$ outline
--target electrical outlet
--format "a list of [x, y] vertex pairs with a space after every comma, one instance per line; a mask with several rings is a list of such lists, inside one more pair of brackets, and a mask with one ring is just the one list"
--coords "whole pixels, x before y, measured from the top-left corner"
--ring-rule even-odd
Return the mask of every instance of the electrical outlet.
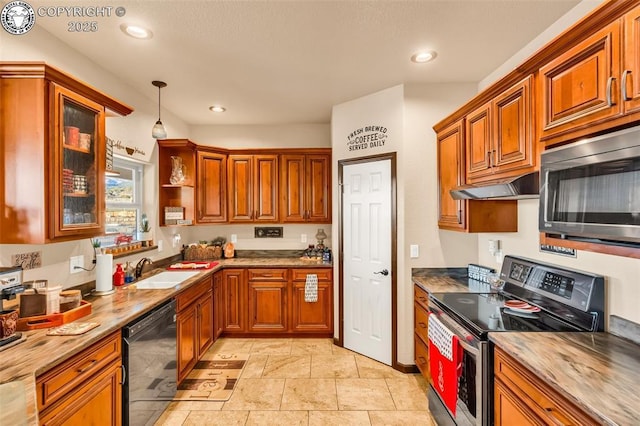
[[69, 260], [70, 268], [70, 274], [78, 273], [82, 271], [84, 267], [84, 255], [80, 255], [78, 256], [74, 256], [70, 257], [70, 262]]
[[410, 258], [418, 258], [419, 256], [419, 245], [413, 244], [411, 245], [410, 246]]
[[306, 243], [307, 241], [307, 234], [301, 234], [301, 243]]
[[157, 250], [158, 252], [162, 252], [163, 250], [163, 240], [158, 240], [157, 243]]
[[237, 243], [237, 235], [235, 234], [231, 234], [230, 241], [230, 242], [235, 243]]

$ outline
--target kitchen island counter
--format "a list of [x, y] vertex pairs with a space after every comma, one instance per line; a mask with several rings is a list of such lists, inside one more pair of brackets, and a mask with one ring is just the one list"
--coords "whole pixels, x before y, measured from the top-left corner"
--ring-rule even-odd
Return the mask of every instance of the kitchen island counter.
[[[35, 384], [36, 377], [115, 331], [206, 277], [223, 268], [267, 267], [306, 268], [332, 268], [332, 264], [293, 258], [277, 258], [237, 258], [217, 260], [218, 264], [214, 268], [202, 272], [174, 287], [164, 290], [138, 290], [134, 283], [116, 288], [113, 294], [105, 296], [87, 298], [92, 304], [92, 313], [77, 320], [83, 322], [98, 322], [100, 326], [78, 336], [47, 336], [47, 329], [22, 332], [27, 340], [0, 352], [3, 362], [3, 367], [0, 371], [0, 424], [38, 424]], [[166, 270], [158, 268], [143, 276], [143, 279]]]
[[613, 425], [640, 425], [640, 395], [637, 390], [640, 379], [640, 346], [630, 341], [608, 333], [569, 333], [547, 332], [526, 333], [516, 332], [489, 333], [490, 340], [497, 346], [524, 366], [568, 400], [596, 419], [602, 424]]

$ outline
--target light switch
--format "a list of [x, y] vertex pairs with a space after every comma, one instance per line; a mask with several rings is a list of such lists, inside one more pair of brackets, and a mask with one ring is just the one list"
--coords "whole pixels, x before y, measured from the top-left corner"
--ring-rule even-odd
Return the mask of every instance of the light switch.
[[301, 234], [301, 243], [306, 243], [307, 241], [307, 234]]
[[237, 234], [231, 234], [230, 241], [233, 243], [237, 243]]
[[410, 257], [413, 258], [418, 258], [419, 256], [419, 245], [415, 244], [411, 245], [410, 246]]

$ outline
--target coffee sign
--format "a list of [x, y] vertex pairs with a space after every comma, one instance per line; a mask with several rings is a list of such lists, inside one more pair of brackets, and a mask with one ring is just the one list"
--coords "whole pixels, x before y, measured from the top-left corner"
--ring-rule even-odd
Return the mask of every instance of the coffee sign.
[[387, 138], [387, 128], [383, 126], [370, 125], [359, 128], [351, 132], [347, 137], [347, 146], [349, 151], [365, 150], [373, 148], [380, 148], [384, 146]]

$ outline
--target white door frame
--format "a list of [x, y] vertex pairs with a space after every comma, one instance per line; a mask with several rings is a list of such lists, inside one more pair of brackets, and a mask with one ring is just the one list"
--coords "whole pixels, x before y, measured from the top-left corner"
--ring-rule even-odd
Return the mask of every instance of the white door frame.
[[339, 280], [340, 286], [339, 293], [339, 332], [337, 345], [344, 348], [344, 253], [343, 234], [344, 226], [342, 221], [343, 205], [342, 189], [343, 187], [343, 167], [349, 165], [379, 161], [390, 160], [391, 172], [390, 171], [391, 185], [391, 296], [391, 343], [392, 367], [396, 369], [402, 370], [397, 361], [397, 277], [396, 273], [397, 267], [397, 196], [396, 185], [397, 187], [396, 170], [396, 152], [350, 159], [338, 160], [338, 175], [339, 195], [340, 201], [338, 204], [338, 227], [339, 249]]

